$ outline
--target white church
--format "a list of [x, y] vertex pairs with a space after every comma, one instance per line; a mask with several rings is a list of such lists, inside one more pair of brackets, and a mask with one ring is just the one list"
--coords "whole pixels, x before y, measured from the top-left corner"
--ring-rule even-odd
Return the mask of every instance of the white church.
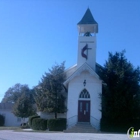
[[101, 66], [96, 63], [96, 33], [98, 33], [98, 24], [94, 19], [91, 13], [89, 8], [88, 8], [82, 19], [77, 23], [79, 35], [78, 38], [78, 49], [77, 60], [77, 64], [70, 68], [66, 71], [67, 79], [64, 83], [64, 85], [67, 89], [68, 90], [67, 99], [67, 108], [68, 110], [66, 115], [68, 128], [74, 125], [78, 122], [90, 122], [90, 123], [94, 128], [99, 129], [100, 129], [101, 109], [101, 100], [99, 95], [102, 93], [102, 82], [97, 73], [96, 73], [98, 68]]
[[[70, 128], [75, 125], [79, 122], [89, 122], [94, 128], [98, 130], [100, 129], [101, 109], [101, 103], [100, 94], [102, 94], [102, 81], [99, 77], [97, 73], [96, 73], [101, 66], [100, 65], [96, 63], [96, 33], [98, 33], [98, 24], [93, 17], [89, 8], [88, 8], [86, 12], [83, 17], [77, 25], [79, 34], [78, 39], [78, 49], [77, 60], [77, 64], [66, 70], [66, 80], [63, 84], [67, 90], [67, 100], [66, 104], [67, 108], [67, 112], [63, 114], [58, 114], [58, 118], [63, 117], [67, 119], [67, 127]], [[49, 114], [45, 114], [41, 111], [39, 115], [43, 118], [52, 118], [53, 115]]]

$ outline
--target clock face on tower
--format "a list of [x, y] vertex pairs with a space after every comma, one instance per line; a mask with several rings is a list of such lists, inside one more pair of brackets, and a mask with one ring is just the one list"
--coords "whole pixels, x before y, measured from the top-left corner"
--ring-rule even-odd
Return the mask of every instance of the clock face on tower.
[[88, 57], [88, 50], [92, 48], [88, 48], [88, 44], [87, 44], [82, 48], [81, 53], [82, 57], [84, 57], [87, 61]]

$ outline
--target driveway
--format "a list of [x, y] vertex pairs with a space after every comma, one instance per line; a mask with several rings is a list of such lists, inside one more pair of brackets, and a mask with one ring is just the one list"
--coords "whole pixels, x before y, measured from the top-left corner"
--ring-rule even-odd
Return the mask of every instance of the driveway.
[[[56, 133], [47, 133], [31, 132], [15, 132], [11, 130], [0, 130], [0, 140], [128, 140], [128, 138], [126, 134], [97, 134], [93, 133], [95, 134], [87, 133], [64, 133], [60, 132]], [[136, 139], [134, 138], [134, 140], [138, 140]], [[138, 139], [140, 140], [140, 138]]]

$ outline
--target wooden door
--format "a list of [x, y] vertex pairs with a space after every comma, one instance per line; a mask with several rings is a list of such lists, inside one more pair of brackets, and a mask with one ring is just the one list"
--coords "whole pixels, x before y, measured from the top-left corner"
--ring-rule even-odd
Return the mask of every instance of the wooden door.
[[83, 100], [79, 100], [78, 103], [78, 122], [90, 122], [90, 101]]

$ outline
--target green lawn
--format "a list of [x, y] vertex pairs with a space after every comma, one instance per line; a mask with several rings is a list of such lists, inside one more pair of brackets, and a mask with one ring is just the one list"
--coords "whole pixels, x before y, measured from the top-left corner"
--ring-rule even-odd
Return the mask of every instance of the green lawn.
[[0, 130], [21, 130], [21, 128], [19, 127], [10, 127], [0, 126]]

